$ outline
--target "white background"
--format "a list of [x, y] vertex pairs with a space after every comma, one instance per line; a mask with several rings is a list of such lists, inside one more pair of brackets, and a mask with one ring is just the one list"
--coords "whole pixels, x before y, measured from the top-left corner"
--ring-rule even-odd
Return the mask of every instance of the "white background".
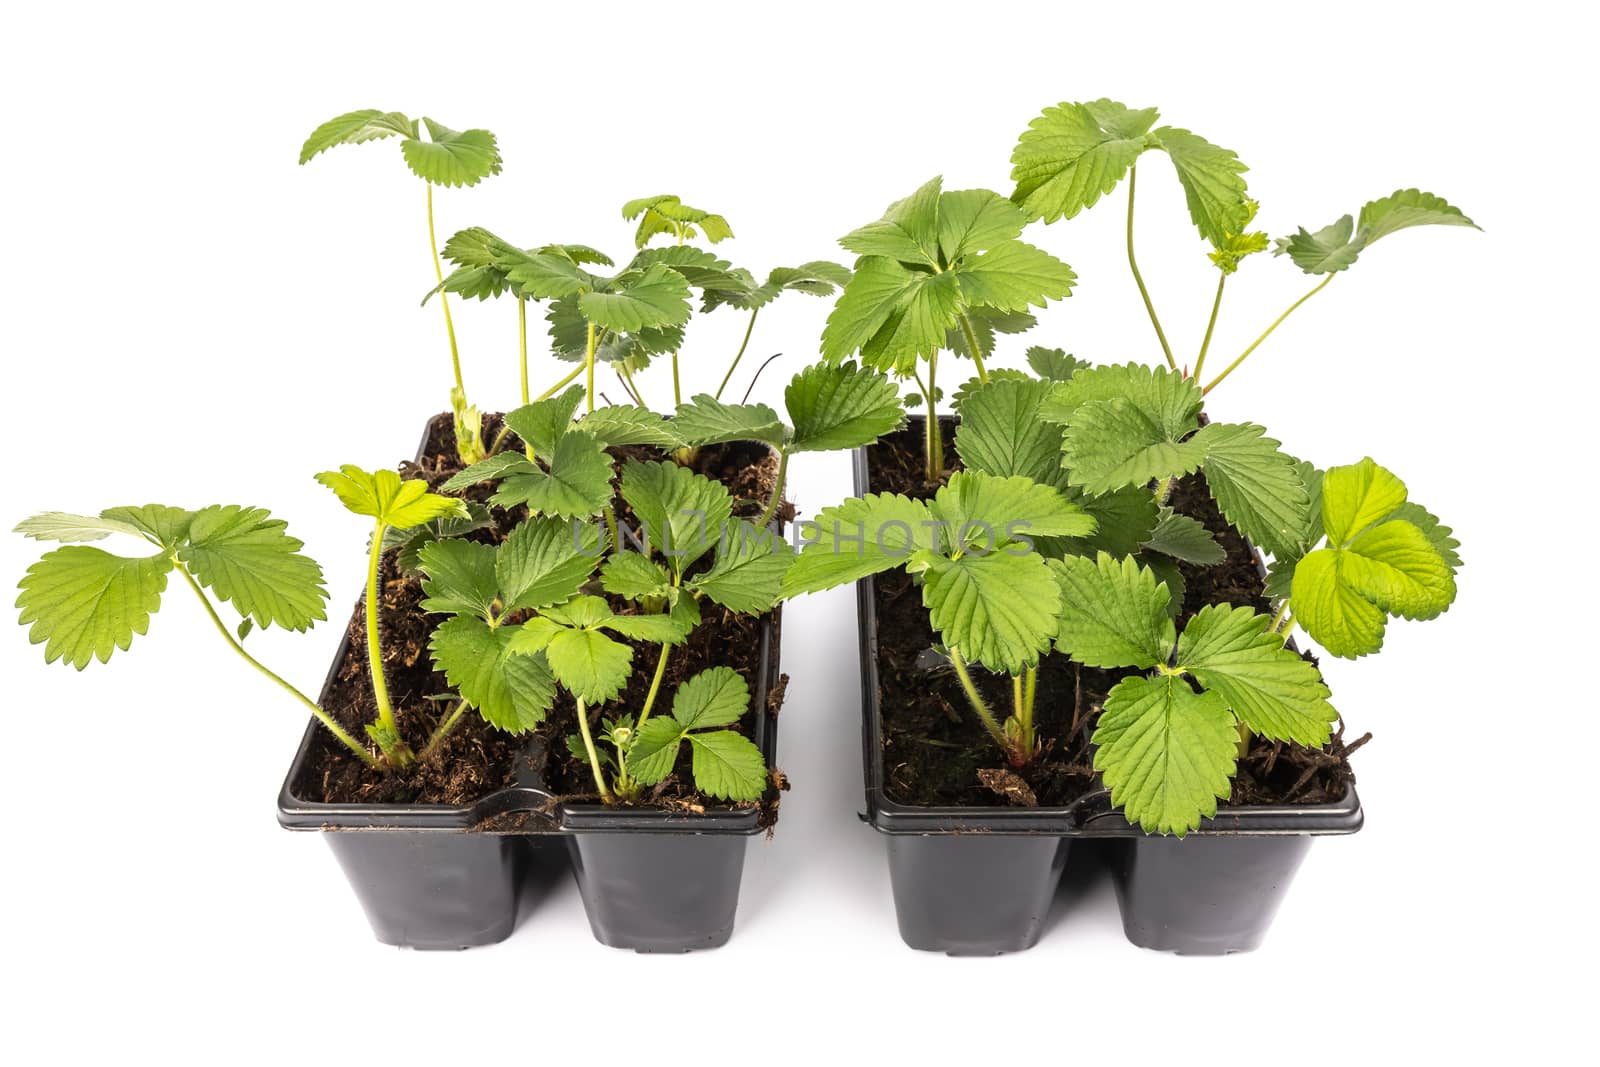
[[[1385, 241], [1300, 311], [1212, 399], [1213, 416], [1261, 421], [1293, 451], [1328, 466], [1372, 454], [1458, 531], [1466, 559], [1457, 606], [1434, 624], [1395, 624], [1381, 657], [1326, 668], [1352, 732], [1376, 731], [1357, 763], [1368, 828], [1315, 846], [1264, 948], [1224, 959], [1170, 958], [1125, 943], [1108, 885], [1093, 885], [1029, 953], [983, 961], [913, 953], [897, 939], [881, 842], [855, 818], [862, 805], [853, 592], [840, 589], [786, 609], [781, 764], [794, 781], [776, 840], [751, 844], [738, 929], [729, 947], [679, 958], [625, 955], [594, 943], [570, 883], [500, 946], [449, 955], [405, 952], [377, 945], [323, 842], [277, 828], [272, 802], [304, 722], [298, 710], [228, 653], [180, 587], [132, 652], [75, 675], [12, 632], [5, 637], [3, 1020], [8, 1062], [40, 1064], [141, 1048], [165, 1063], [336, 1057], [584, 1062], [785, 1062], [869, 1048], [905, 1061], [1363, 1063], [1404, 1053], [1571, 1063], [1593, 989], [1592, 773], [1597, 702], [1591, 662], [1594, 338], [1592, 63], [1578, 19], [1542, 6], [1141, 6], [1121, 16], [1063, 4], [776, 5], [388, 6], [345, 12], [330, 4], [160, 12], [37, 5], [8, 13], [0, 72], [4, 133], [6, 525], [38, 510], [236, 502], [273, 508], [326, 567], [335, 621], [308, 634], [258, 633], [256, 653], [314, 691], [361, 585], [365, 531], [310, 475], [341, 463], [394, 464], [447, 397], [448, 359], [438, 308], [417, 306], [430, 281], [421, 187], [390, 142], [340, 149], [297, 168], [299, 143], [319, 121], [358, 106], [397, 109], [499, 134], [505, 174], [437, 197], [440, 236], [480, 223], [521, 244], [579, 240], [627, 254], [623, 200], [666, 191], [727, 215], [739, 237], [717, 249], [753, 269], [842, 254], [833, 241], [930, 177], [1005, 190], [1015, 136], [1046, 104], [1111, 95], [1240, 152], [1271, 234], [1322, 225], [1404, 185], [1445, 194], [1485, 228], [1408, 231]], [[1122, 257], [1123, 190], [1083, 216], [1027, 235], [1073, 265], [1081, 282], [1030, 338], [1102, 362], [1160, 357]], [[1140, 184], [1140, 262], [1179, 353], [1196, 351], [1214, 281], [1167, 164], [1152, 153]], [[456, 305], [469, 393], [488, 409], [515, 402], [514, 307]], [[1230, 358], [1310, 283], [1286, 261], [1260, 256], [1229, 285], [1213, 359]], [[756, 394], [769, 401], [814, 354], [829, 302], [791, 294], [760, 319], [750, 361], [784, 351]], [[733, 312], [691, 325], [686, 392], [713, 387], [744, 323]], [[849, 493], [846, 456], [797, 460], [792, 492], [807, 514]], [[0, 539], [0, 572], [13, 582], [42, 546]], [[643, 383], [655, 404], [671, 396], [664, 365]]]

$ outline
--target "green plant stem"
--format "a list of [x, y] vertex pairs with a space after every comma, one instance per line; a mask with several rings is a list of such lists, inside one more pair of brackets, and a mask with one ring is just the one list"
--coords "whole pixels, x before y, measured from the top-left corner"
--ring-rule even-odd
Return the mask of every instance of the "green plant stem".
[[755, 524], [759, 528], [764, 529], [774, 516], [781, 502], [785, 483], [786, 471], [789, 455], [784, 449], [779, 449], [779, 465], [770, 499], [765, 509]]
[[464, 699], [457, 702], [456, 706], [450, 713], [436, 728], [417, 757], [418, 762], [425, 762], [442, 742], [454, 727], [469, 705]]
[[588, 722], [586, 704], [581, 698], [576, 701], [577, 718], [581, 735], [599, 793], [604, 803], [611, 804], [613, 797], [604, 777]]
[[1298, 308], [1328, 285], [1337, 274], [1330, 273], [1324, 280], [1296, 301], [1286, 310], [1220, 374], [1202, 389], [1202, 395], [1207, 394], [1225, 379], [1264, 341]]
[[1165, 506], [1168, 498], [1178, 479], [1174, 476], [1165, 479], [1158, 485], [1154, 495], [1156, 503], [1158, 506]]
[[1208, 323], [1192, 375], [1192, 379], [1199, 380], [1202, 372], [1217, 320], [1227, 275], [1226, 273], [1220, 273], [1218, 284]]
[[520, 379], [520, 388], [521, 404], [525, 406], [530, 402], [530, 395], [528, 362], [526, 300], [520, 297], [517, 302], [518, 306]]
[[670, 646], [663, 644], [656, 669], [639, 716], [634, 727], [635, 731], [642, 727], [649, 717], [658, 694], [670, 654]]
[[929, 485], [936, 484], [940, 479], [944, 469], [942, 446], [942, 437], [939, 427], [936, 405], [937, 388], [936, 377], [938, 352], [936, 349], [929, 360], [929, 373], [926, 396], [927, 402], [926, 480]]
[[1273, 618], [1270, 628], [1271, 632], [1277, 632], [1288, 615], [1291, 601], [1286, 597]]
[[971, 705], [994, 740], [1009, 754], [1012, 747], [1002, 728], [982, 698], [973, 682], [964, 660], [956, 649], [950, 648], [949, 653], [951, 662], [955, 669], [963, 689]]
[[592, 413], [594, 409], [595, 388], [594, 381], [594, 368], [596, 349], [596, 334], [594, 322], [587, 322], [585, 364], [586, 374], [587, 412]]
[[586, 368], [580, 364], [569, 374], [535, 398], [534, 402], [545, 400], [550, 398], [558, 391], [573, 382]]
[[390, 700], [382, 663], [379, 627], [378, 592], [379, 570], [387, 524], [376, 522], [371, 542], [365, 602], [365, 618], [369, 667], [373, 692], [377, 708], [379, 725], [387, 737], [395, 739], [392, 750], [388, 745], [379, 745], [391, 762], [402, 768], [411, 763], [411, 755], [403, 743], [398, 741], [399, 731]]
[[427, 211], [430, 242], [437, 281], [440, 286], [439, 294], [449, 338], [455, 386], [465, 398], [465, 393], [457, 341], [448, 300], [448, 295], [442, 288], [444, 277], [442, 271], [442, 262], [439, 256], [435, 230], [433, 204], [433, 186], [431, 182], [425, 182], [427, 189]]
[[675, 407], [682, 405], [679, 369], [678, 353], [674, 351], [671, 356], [671, 362], [673, 381], [673, 387], [674, 403]]
[[1024, 702], [1023, 681], [1021, 676], [1012, 676], [1012, 685], [1013, 713], [1020, 723], [1022, 717]]
[[204, 591], [182, 563], [173, 555], [174, 567], [200, 600], [213, 624], [232, 649], [249, 664], [299, 701], [337, 738], [369, 766], [376, 766], [377, 762], [369, 751], [335, 721], [318, 705], [298, 689], [263, 664], [248, 652], [220, 618]]
[[618, 376], [633, 402], [642, 408], [647, 408], [631, 372], [622, 361], [617, 362]]
[[1169, 368], [1177, 371], [1177, 365], [1136, 261], [1134, 250], [1134, 211], [1137, 163], [1129, 168], [1128, 185], [1129, 190], [1126, 229], [1127, 256], [1130, 268], [1148, 314], [1158, 338]]
[[607, 526], [611, 547], [607, 555], [615, 554], [621, 551], [618, 523], [613, 506], [608, 504], [604, 508], [603, 513]]
[[981, 383], [987, 383], [989, 379], [980, 350], [975, 331], [967, 314], [964, 312], [959, 315], [959, 322], [970, 353], [976, 365], [977, 375]]
[[1037, 667], [1027, 667], [1024, 678], [1024, 707], [1028, 723], [1031, 727], [1032, 719], [1036, 701], [1037, 681]]
[[751, 338], [756, 319], [760, 309], [756, 308], [752, 310], [741, 345], [736, 355], [714, 395], [714, 399], [720, 400], [722, 394], [743, 357]]

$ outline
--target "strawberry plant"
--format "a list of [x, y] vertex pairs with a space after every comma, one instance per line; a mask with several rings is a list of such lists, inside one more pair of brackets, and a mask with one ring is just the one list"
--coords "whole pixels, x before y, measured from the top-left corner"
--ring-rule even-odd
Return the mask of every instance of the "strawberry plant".
[[[425, 183], [427, 191], [427, 224], [436, 279], [442, 283], [443, 275], [434, 223], [433, 186], [471, 186], [501, 171], [502, 162], [494, 135], [485, 129], [453, 130], [427, 117], [412, 119], [401, 113], [367, 109], [341, 114], [317, 127], [302, 145], [298, 162], [302, 165], [331, 147], [399, 137], [401, 153], [409, 169]], [[440, 295], [449, 342], [454, 380], [451, 396], [458, 450], [464, 464], [483, 457], [481, 413], [467, 401], [457, 341], [447, 297]]]

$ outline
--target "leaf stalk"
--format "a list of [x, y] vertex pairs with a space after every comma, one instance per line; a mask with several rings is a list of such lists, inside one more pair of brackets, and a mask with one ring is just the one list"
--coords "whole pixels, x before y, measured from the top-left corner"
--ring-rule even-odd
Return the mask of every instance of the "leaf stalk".
[[1298, 308], [1328, 285], [1337, 274], [1329, 273], [1324, 280], [1297, 300], [1286, 310], [1231, 363], [1227, 368], [1208, 384], [1202, 388], [1202, 395], [1208, 394], [1227, 377]]
[[1130, 269], [1170, 369], [1178, 369], [1171, 349], [1136, 261], [1134, 250], [1134, 210], [1136, 183], [1137, 162], [1129, 167], [1128, 184], [1128, 206], [1126, 226], [1126, 238], [1127, 256]]

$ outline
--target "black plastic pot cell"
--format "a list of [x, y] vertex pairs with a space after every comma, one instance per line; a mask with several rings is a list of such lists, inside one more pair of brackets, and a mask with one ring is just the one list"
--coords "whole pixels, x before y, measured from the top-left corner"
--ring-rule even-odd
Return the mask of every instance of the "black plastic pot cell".
[[[464, 806], [331, 804], [305, 800], [307, 763], [322, 726], [310, 721], [277, 799], [280, 824], [292, 830], [322, 831], [362, 905], [377, 938], [384, 943], [423, 949], [463, 948], [494, 943], [510, 935], [533, 886], [555, 865], [571, 863], [594, 934], [603, 944], [646, 952], [685, 951], [725, 944], [733, 928], [747, 839], [763, 828], [759, 811], [747, 808], [681, 813], [560, 800], [549, 791], [538, 769], [544, 765], [543, 741], [531, 736], [513, 785]], [[772, 614], [761, 625], [759, 666], [752, 687], [755, 742], [771, 767], [776, 758], [776, 714], [767, 699], [778, 670], [778, 613]], [[337, 650], [320, 699], [325, 698], [349, 645], [348, 635]], [[427, 451], [428, 436], [450, 416], [431, 421], [418, 456]]]
[[[910, 947], [959, 955], [987, 955], [1028, 949], [1037, 941], [1068, 858], [1090, 850], [1071, 851], [1073, 840], [1107, 839], [1099, 850], [1111, 865], [1128, 939], [1143, 947], [1193, 954], [1217, 954], [1252, 949], [1260, 943], [1314, 835], [1352, 834], [1362, 825], [1362, 811], [1353, 786], [1336, 804], [1220, 807], [1216, 816], [1182, 839], [1147, 835], [1110, 808], [1108, 791], [1091, 792], [1068, 806], [1051, 808], [925, 807], [900, 804], [887, 797], [882, 756], [882, 694], [877, 665], [878, 623], [871, 577], [857, 585], [862, 691], [866, 821], [886, 838], [891, 881], [901, 936]], [[854, 460], [856, 494], [872, 491], [867, 449], [857, 449]]]

